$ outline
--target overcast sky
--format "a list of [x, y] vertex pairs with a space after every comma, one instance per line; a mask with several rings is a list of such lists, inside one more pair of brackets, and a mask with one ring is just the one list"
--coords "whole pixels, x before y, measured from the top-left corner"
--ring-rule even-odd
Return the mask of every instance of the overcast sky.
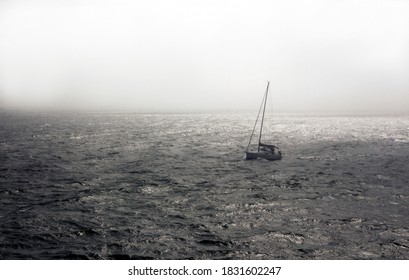
[[76, 108], [121, 108], [145, 111], [171, 111], [202, 110], [235, 111], [244, 109], [257, 112], [266, 84], [270, 79], [275, 110], [286, 112], [409, 112], [409, 1], [385, 0], [374, 1], [354, 0], [322, 1], [200, 0], [77, 0], [0, 0], [0, 106], [64, 106]]

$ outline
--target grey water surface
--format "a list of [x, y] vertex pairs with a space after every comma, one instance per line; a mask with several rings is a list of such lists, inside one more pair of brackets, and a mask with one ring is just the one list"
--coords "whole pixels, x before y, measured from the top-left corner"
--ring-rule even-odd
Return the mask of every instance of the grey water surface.
[[277, 115], [270, 130], [265, 132], [283, 152], [282, 161], [242, 160], [254, 122], [254, 114], [178, 114], [84, 113], [72, 114], [0, 112], [0, 259], [409, 259], [409, 116], [339, 116]]

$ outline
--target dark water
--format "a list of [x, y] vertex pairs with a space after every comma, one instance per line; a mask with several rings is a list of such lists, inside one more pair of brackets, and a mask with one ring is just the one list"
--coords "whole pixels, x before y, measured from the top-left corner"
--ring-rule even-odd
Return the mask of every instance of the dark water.
[[33, 115], [2, 112], [0, 116], [0, 259], [409, 259], [409, 117], [347, 117], [277, 116], [274, 123], [275, 142], [283, 152], [283, 160], [272, 162], [262, 160], [244, 161], [242, 157], [253, 123], [255, 115], [225, 114], [37, 114]]

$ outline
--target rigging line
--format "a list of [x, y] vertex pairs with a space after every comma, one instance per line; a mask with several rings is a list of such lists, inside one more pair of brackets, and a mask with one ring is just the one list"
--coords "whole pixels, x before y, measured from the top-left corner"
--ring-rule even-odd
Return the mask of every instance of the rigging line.
[[246, 149], [247, 152], [250, 146], [251, 142], [251, 141], [253, 137], [255, 129], [256, 128], [260, 113], [264, 102], [266, 97], [266, 93], [264, 96], [263, 94], [263, 97], [258, 113], [253, 129], [251, 135], [248, 145]]
[[264, 106], [262, 120], [261, 125], [259, 138], [258, 151], [260, 151], [261, 138], [262, 134], [263, 125], [264, 121], [265, 111], [268, 95], [269, 87], [269, 82], [270, 84], [269, 80], [268, 82], [265, 95]]
[[274, 107], [273, 109], [274, 104], [273, 97], [270, 91], [271, 91], [269, 88], [269, 97], [270, 105], [269, 105], [271, 109], [269, 111], [270, 117], [268, 119], [269, 134], [267, 135], [270, 135], [270, 138], [274, 138], [271, 136], [275, 135], [273, 134], [274, 130], [274, 113], [273, 115]]

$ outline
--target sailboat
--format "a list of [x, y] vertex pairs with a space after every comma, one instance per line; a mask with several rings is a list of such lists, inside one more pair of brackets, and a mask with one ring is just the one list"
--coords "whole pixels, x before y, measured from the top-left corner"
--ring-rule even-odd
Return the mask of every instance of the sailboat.
[[[248, 145], [245, 152], [245, 159], [250, 160], [260, 158], [270, 160], [279, 160], [282, 158], [281, 151], [275, 145], [262, 143], [262, 135], [264, 122], [265, 112], [267, 101], [269, 90], [269, 86], [270, 82], [268, 80], [266, 90], [264, 94], [263, 98], [256, 120]], [[250, 146], [251, 146], [251, 142], [255, 132], [260, 114], [262, 108], [263, 110], [261, 121], [260, 130], [258, 141], [257, 150], [252, 150]]]

